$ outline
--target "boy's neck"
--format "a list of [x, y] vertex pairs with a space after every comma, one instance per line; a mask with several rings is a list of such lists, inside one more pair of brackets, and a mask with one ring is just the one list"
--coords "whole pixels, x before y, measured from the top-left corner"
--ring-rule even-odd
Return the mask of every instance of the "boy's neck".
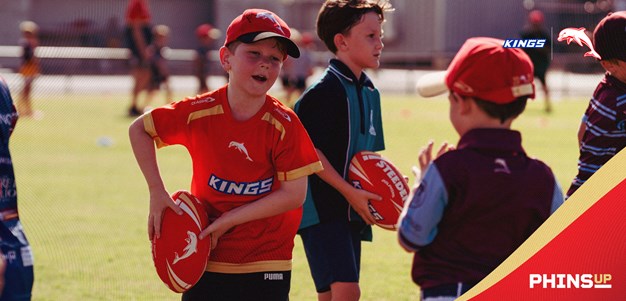
[[502, 124], [499, 119], [492, 118], [488, 116], [484, 118], [475, 118], [468, 122], [464, 128], [459, 133], [460, 137], [471, 130], [476, 129], [486, 128], [493, 129], [511, 129], [512, 121], [513, 123], [514, 118], [510, 118], [506, 120]]
[[356, 80], [360, 79], [362, 73], [364, 68], [360, 66], [351, 60], [349, 56], [346, 53], [338, 52], [335, 54], [335, 58], [345, 64], [351, 71], [355, 76]]
[[253, 117], [263, 106], [265, 102], [266, 96], [264, 95], [260, 97], [253, 97], [234, 88], [229, 84], [227, 91], [228, 102], [233, 119], [240, 121], [244, 121], [249, 119]]

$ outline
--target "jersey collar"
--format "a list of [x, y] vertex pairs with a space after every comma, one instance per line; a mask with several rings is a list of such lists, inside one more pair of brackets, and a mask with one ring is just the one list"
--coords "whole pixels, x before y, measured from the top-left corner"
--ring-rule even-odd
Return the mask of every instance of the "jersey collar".
[[366, 86], [374, 89], [373, 83], [369, 78], [365, 72], [361, 72], [361, 76], [358, 80], [354, 74], [346, 64], [339, 60], [332, 58], [329, 63], [329, 68], [333, 71], [347, 80], [354, 83], [357, 83], [362, 86]]
[[525, 153], [525, 152], [521, 144], [521, 136], [520, 132], [508, 129], [481, 128], [479, 129], [473, 129], [464, 134], [460, 140], [457, 147], [459, 149], [470, 148], [491, 151], [519, 153]]

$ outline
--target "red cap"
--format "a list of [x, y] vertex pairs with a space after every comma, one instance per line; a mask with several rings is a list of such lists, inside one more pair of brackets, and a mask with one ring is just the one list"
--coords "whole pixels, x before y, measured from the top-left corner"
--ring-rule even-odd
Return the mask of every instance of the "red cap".
[[533, 82], [533, 65], [529, 57], [519, 48], [503, 48], [504, 40], [482, 37], [468, 39], [455, 56], [447, 70], [426, 75], [421, 77], [417, 84], [418, 93], [422, 96], [427, 97], [435, 96], [450, 90], [464, 96], [477, 98], [499, 104], [504, 104], [512, 102], [518, 97], [527, 96], [534, 99], [535, 89]]
[[229, 26], [226, 33], [226, 39], [224, 45], [225, 46], [237, 40], [246, 43], [250, 43], [269, 38], [277, 38], [284, 44], [287, 54], [292, 57], [297, 58], [301, 55], [296, 44], [290, 39], [291, 33], [289, 26], [279, 17], [271, 11], [260, 9], [247, 9], [240, 15], [233, 20]]
[[534, 10], [530, 12], [528, 16], [529, 18], [529, 22], [532, 24], [542, 24], [544, 21], [544, 15], [541, 11], [537, 10]]
[[214, 40], [220, 37], [221, 35], [221, 31], [207, 23], [206, 24], [202, 24], [197, 27], [196, 29], [196, 33], [197, 37], [201, 38], [204, 37], [209, 37]]

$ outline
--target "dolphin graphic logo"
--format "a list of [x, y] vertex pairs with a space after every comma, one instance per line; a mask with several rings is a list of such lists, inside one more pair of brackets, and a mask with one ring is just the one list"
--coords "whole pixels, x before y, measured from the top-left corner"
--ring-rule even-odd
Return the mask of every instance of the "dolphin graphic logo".
[[282, 33], [285, 34], [282, 28], [279, 23], [274, 16], [274, 15], [268, 12], [259, 12], [261, 13], [257, 13], [256, 18], [267, 19], [274, 23], [276, 28]]
[[247, 160], [251, 162], [253, 162], [253, 161], [249, 155], [249, 154], [246, 148], [243, 143], [240, 143], [235, 141], [231, 141], [228, 147], [230, 148], [232, 147], [238, 150], [245, 155]]
[[579, 28], [566, 28], [560, 31], [557, 39], [559, 42], [566, 41], [568, 45], [573, 41], [577, 43], [580, 46], [586, 45], [590, 50], [584, 54], [584, 57], [590, 57], [588, 56], [594, 57], [600, 61], [601, 57], [594, 49], [591, 41], [585, 32], [587, 30], [583, 27]]
[[188, 236], [189, 237], [184, 240], [188, 243], [186, 247], [183, 249], [184, 253], [182, 256], [179, 256], [177, 252], [175, 252], [175, 257], [172, 263], [172, 264], [176, 264], [177, 262], [186, 258], [197, 252], [197, 237], [195, 233], [191, 231], [187, 231]]

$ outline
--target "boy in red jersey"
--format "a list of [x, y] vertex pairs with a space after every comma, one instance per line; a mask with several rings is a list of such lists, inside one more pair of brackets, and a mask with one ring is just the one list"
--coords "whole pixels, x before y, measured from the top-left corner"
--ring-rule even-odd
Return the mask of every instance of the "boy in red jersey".
[[284, 106], [276, 99], [266, 94], [277, 78], [286, 55], [298, 58], [299, 50], [291, 40], [289, 26], [271, 11], [251, 9], [234, 19], [228, 28], [225, 44], [220, 50], [220, 62], [229, 76], [229, 83], [220, 89], [157, 108], [134, 121], [129, 130], [132, 147], [150, 190], [150, 212], [148, 226], [150, 240], [160, 236], [162, 212], [168, 208], [181, 212], [169, 196], [159, 173], [153, 141], [160, 147], [173, 144], [185, 145], [191, 156], [193, 165], [191, 192], [205, 202], [212, 224], [199, 235], [200, 239], [211, 239], [213, 248], [204, 275], [198, 283], [183, 295], [184, 300], [288, 300], [292, 253], [296, 231], [300, 222], [307, 183], [307, 176], [322, 169], [311, 140], [294, 112]]

